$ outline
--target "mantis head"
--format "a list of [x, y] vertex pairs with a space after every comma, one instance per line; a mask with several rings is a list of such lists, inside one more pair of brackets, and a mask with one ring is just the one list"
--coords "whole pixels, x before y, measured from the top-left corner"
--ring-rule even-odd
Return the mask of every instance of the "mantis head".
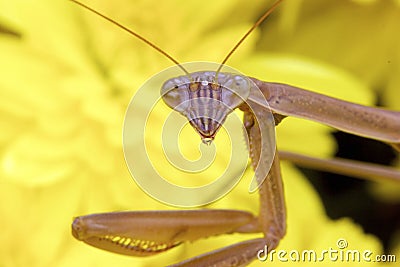
[[218, 131], [224, 122], [228, 114], [232, 112], [235, 108], [239, 106], [246, 100], [250, 93], [250, 83], [248, 79], [236, 74], [207, 71], [208, 72], [196, 72], [191, 74], [170, 79], [164, 83], [161, 90], [161, 94], [164, 101], [168, 106], [185, 116], [194, 129], [199, 133], [203, 143], [210, 144]]

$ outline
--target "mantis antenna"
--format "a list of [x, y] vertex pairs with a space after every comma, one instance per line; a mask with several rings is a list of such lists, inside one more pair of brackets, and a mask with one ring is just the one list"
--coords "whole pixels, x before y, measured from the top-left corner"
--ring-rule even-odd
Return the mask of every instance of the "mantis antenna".
[[90, 7], [78, 1], [74, 0], [69, 0], [80, 6], [94, 13], [99, 16], [108, 21], [127, 32], [134, 36], [140, 40], [147, 44], [166, 57], [180, 68], [186, 75], [190, 76], [188, 71], [175, 59], [166, 52], [156, 45], [143, 37], [137, 33], [121, 24], [114, 20], [104, 15]]
[[[175, 59], [166, 52], [156, 45], [148, 40], [137, 33], [114, 20], [104, 15], [90, 7], [76, 0], [69, 0], [73, 2], [78, 5], [99, 16], [108, 21], [127, 32], [134, 36], [145, 43], [166, 57], [180, 68], [184, 73], [190, 77], [189, 72]], [[223, 66], [231, 56], [249, 35], [268, 17], [283, 0], [277, 0], [256, 22], [243, 36], [235, 45], [226, 56], [220, 65], [216, 72], [216, 77]]]
[[243, 42], [254, 30], [255, 29], [270, 15], [283, 0], [278, 0], [259, 18], [256, 22], [243, 36], [235, 45], [226, 56], [220, 65], [216, 72], [218, 74], [223, 66], [231, 56]]

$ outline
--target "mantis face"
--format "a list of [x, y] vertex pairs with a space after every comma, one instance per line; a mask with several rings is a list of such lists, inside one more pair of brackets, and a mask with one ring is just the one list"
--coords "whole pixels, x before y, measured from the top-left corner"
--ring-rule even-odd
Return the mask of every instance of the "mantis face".
[[184, 76], [180, 76], [169, 80], [164, 83], [161, 90], [161, 94], [164, 101], [168, 106], [184, 115], [192, 126], [200, 135], [203, 143], [210, 144], [229, 113], [246, 101], [250, 93], [251, 84], [249, 80], [239, 75], [228, 73], [219, 73], [208, 71], [206, 72], [197, 72]]

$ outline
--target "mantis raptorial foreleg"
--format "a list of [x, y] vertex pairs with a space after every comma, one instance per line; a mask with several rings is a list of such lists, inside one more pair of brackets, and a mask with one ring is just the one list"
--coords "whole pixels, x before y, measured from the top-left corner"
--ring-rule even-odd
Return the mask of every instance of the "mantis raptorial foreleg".
[[[276, 155], [266, 181], [260, 186], [260, 214], [258, 218], [247, 212], [235, 210], [202, 210], [180, 211], [155, 211], [119, 212], [89, 215], [75, 218], [71, 229], [74, 237], [90, 245], [103, 249], [121, 254], [136, 256], [148, 256], [164, 252], [184, 242], [192, 241], [216, 235], [236, 233], [254, 233], [259, 232], [263, 233], [264, 237], [239, 243], [189, 259], [173, 266], [241, 266], [249, 263], [255, 259], [259, 250], [267, 245], [269, 249], [275, 249], [285, 233], [285, 211], [282, 186], [280, 175], [279, 159]], [[257, 142], [257, 136], [255, 136], [253, 145]]]

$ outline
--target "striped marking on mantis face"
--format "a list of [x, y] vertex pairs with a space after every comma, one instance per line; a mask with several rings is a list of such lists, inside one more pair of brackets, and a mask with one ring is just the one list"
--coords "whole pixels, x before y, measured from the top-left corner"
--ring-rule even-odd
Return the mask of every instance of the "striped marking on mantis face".
[[233, 110], [246, 101], [250, 93], [251, 83], [248, 79], [239, 75], [230, 73], [218, 73], [209, 71], [191, 73], [188, 75], [173, 78], [165, 82], [161, 90], [161, 94], [164, 101], [168, 106], [184, 115], [195, 129], [201, 136], [203, 143], [209, 144], [213, 139], [227, 117]]

